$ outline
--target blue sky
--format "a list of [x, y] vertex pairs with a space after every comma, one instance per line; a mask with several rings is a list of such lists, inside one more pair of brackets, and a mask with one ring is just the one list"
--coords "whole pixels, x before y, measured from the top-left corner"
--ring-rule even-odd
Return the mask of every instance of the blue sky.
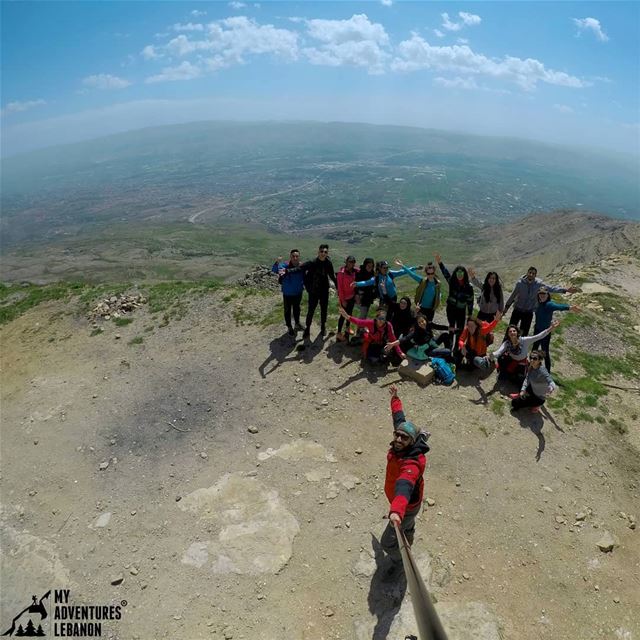
[[524, 137], [560, 144], [578, 144], [640, 154], [640, 2], [404, 2], [396, 0], [361, 2], [25, 2], [2, 2], [2, 153], [8, 155], [39, 147], [85, 139], [145, 126], [211, 119], [291, 119], [336, 120], [422, 126], [482, 134]]

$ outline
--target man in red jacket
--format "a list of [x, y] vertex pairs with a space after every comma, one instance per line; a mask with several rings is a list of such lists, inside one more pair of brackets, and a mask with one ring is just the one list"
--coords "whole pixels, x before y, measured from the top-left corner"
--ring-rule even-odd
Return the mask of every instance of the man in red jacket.
[[393, 421], [393, 440], [388, 451], [385, 484], [385, 493], [390, 503], [389, 522], [381, 538], [381, 545], [392, 561], [390, 573], [399, 568], [402, 561], [394, 525], [396, 522], [405, 535], [408, 543], [412, 545], [415, 529], [415, 519], [422, 503], [424, 486], [423, 476], [426, 464], [426, 454], [430, 448], [427, 443], [429, 434], [417, 428], [414, 424], [406, 420], [402, 404], [394, 384], [388, 388], [391, 395], [391, 409]]

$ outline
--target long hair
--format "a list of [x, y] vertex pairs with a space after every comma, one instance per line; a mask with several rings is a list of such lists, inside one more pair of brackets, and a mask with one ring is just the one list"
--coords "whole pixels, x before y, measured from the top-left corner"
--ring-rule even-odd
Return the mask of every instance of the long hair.
[[[502, 299], [502, 285], [501, 281], [497, 272], [488, 272], [483, 283], [482, 294], [486, 302], [489, 304], [492, 290], [496, 300], [499, 301]], [[489, 284], [489, 279], [491, 275], [495, 276], [496, 281], [493, 287]]]
[[360, 267], [360, 271], [362, 272], [366, 272], [366, 267], [369, 263], [372, 267], [376, 264], [375, 263], [373, 259], [374, 258], [366, 257]]
[[[469, 276], [466, 268], [462, 265], [458, 265], [451, 273], [449, 281], [449, 287], [456, 290], [467, 287], [469, 284]], [[462, 287], [458, 283], [458, 279], [456, 275], [456, 271], [461, 270], [464, 272]]]

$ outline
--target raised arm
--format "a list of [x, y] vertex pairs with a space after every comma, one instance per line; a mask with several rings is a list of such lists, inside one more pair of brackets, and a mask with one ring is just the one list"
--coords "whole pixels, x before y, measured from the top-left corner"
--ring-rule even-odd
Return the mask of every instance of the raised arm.
[[548, 328], [535, 335], [521, 338], [523, 345], [527, 347], [531, 344], [535, 343], [536, 341], [540, 340], [553, 331], [559, 326], [560, 322], [555, 320]]
[[399, 424], [406, 421], [402, 403], [397, 393], [397, 386], [393, 383], [389, 388], [389, 392], [391, 397], [390, 402], [390, 406], [392, 415], [393, 425], [394, 428]]

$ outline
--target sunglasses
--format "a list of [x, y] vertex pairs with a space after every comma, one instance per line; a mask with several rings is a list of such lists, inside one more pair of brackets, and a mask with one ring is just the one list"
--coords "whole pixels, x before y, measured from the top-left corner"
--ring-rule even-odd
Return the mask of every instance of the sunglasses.
[[538, 361], [541, 359], [537, 356], [531, 356], [530, 359], [530, 361]]
[[328, 254], [328, 250], [321, 250], [320, 253], [327, 254]]
[[393, 435], [394, 435], [394, 438], [399, 438], [404, 441], [408, 441], [412, 438], [407, 434], [403, 432], [397, 431], [395, 431]]

